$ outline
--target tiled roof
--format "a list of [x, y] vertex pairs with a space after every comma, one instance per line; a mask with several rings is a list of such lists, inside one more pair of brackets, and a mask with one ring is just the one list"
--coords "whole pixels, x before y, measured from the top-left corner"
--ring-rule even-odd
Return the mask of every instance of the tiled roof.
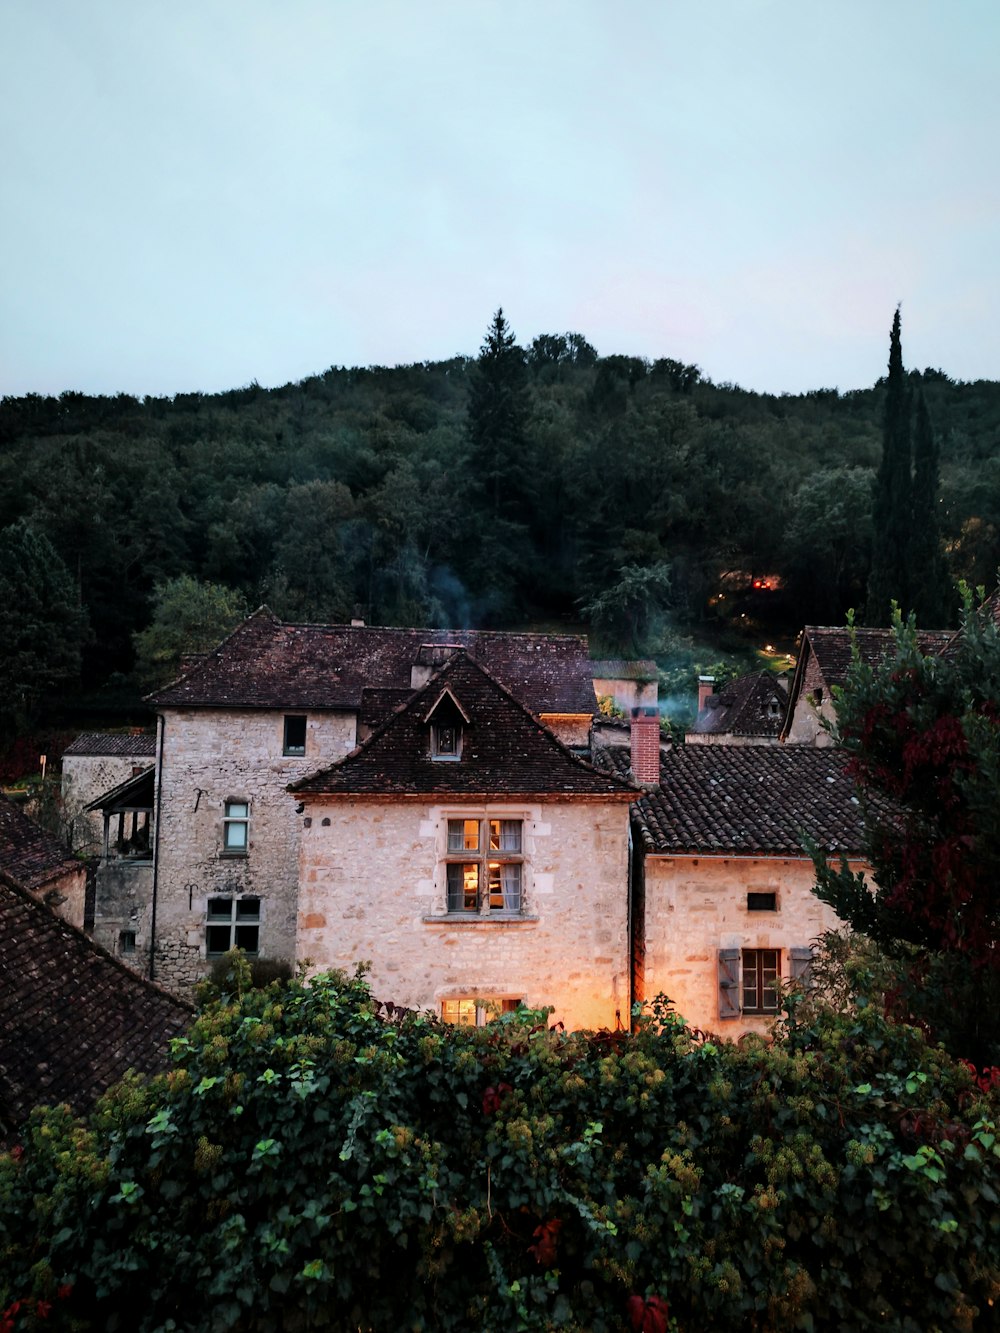
[[86, 1111], [95, 1099], [130, 1068], [146, 1074], [166, 1066], [169, 1038], [181, 1034], [192, 1018], [191, 1009], [130, 971], [85, 935], [0, 876], [0, 1138], [12, 1132], [35, 1104], [68, 1102], [76, 1114]]
[[592, 660], [590, 665], [593, 678], [646, 681], [654, 681], [658, 679], [658, 670], [656, 662], [651, 659], [628, 660], [624, 659], [608, 659], [604, 660]]
[[84, 807], [85, 811], [103, 811], [115, 809], [153, 809], [155, 802], [154, 777], [156, 767], [150, 766], [113, 787], [96, 798]]
[[[514, 696], [464, 651], [453, 656], [430, 681], [356, 750], [332, 766], [289, 787], [298, 794], [361, 793], [394, 795], [431, 794], [501, 798], [507, 795], [630, 795], [636, 790], [629, 783], [594, 768], [590, 763], [574, 755], [528, 712]], [[459, 760], [437, 760], [430, 758], [428, 714], [446, 687], [470, 723], [463, 728], [462, 752]]]
[[434, 647], [460, 645], [534, 712], [593, 713], [595, 701], [585, 636], [390, 628], [344, 625], [295, 625], [279, 621], [263, 607], [241, 624], [220, 646], [173, 683], [149, 698], [158, 707], [248, 707], [294, 709], [359, 709], [365, 687], [409, 689], [413, 664], [436, 666]]
[[633, 809], [633, 820], [647, 851], [665, 854], [747, 854], [802, 855], [803, 834], [832, 855], [860, 853], [864, 846], [864, 826], [853, 783], [844, 773], [845, 757], [833, 747], [700, 745], [679, 747], [661, 759], [661, 787], [644, 795]]
[[153, 757], [155, 753], [155, 736], [150, 733], [135, 734], [121, 733], [85, 733], [77, 737], [63, 752], [64, 756], [90, 756]]
[[[807, 626], [803, 633], [803, 647], [808, 646], [815, 658], [828, 687], [844, 683], [852, 658], [851, 631], [846, 627], [821, 627]], [[862, 662], [873, 666], [895, 651], [895, 631], [887, 628], [858, 628], [853, 631]], [[924, 655], [933, 655], [941, 651], [953, 638], [954, 631], [929, 630], [917, 632], [919, 646]]]
[[362, 691], [361, 704], [358, 720], [361, 725], [374, 729], [380, 725], [413, 695], [413, 688], [366, 688]]
[[32, 820], [15, 803], [0, 795], [0, 872], [5, 872], [11, 881], [29, 890], [34, 890], [70, 870], [80, 870], [81, 864], [57, 838]]
[[[715, 697], [716, 703], [699, 716], [693, 728], [694, 732], [700, 734], [729, 734], [741, 736], [779, 736], [787, 697], [784, 685], [769, 671], [760, 671], [730, 681]], [[770, 706], [775, 699], [779, 705], [777, 713], [772, 713]]]

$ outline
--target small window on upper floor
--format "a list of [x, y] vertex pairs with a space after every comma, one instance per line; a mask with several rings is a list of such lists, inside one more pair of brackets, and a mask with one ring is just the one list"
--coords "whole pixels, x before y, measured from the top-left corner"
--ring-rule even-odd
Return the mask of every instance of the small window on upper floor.
[[747, 911], [764, 911], [773, 912], [777, 911], [777, 896], [775, 892], [756, 892], [752, 891], [747, 893]]
[[249, 803], [241, 801], [226, 801], [223, 825], [223, 852], [232, 855], [247, 855], [249, 843]]
[[436, 759], [459, 759], [461, 752], [461, 726], [454, 724], [433, 724], [431, 728], [431, 749], [432, 757]]
[[287, 756], [301, 756], [305, 754], [306, 746], [306, 734], [307, 718], [303, 715], [285, 715], [284, 722], [283, 754]]

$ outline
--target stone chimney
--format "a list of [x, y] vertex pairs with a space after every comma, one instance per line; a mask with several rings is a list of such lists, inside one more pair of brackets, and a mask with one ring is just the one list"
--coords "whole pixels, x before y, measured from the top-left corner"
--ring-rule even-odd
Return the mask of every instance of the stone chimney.
[[701, 717], [707, 709], [709, 699], [715, 692], [715, 677], [710, 675], [699, 675], [698, 682], [697, 715]]
[[642, 786], [658, 785], [660, 778], [660, 738], [659, 711], [657, 707], [644, 706], [631, 708], [631, 766], [634, 779]]

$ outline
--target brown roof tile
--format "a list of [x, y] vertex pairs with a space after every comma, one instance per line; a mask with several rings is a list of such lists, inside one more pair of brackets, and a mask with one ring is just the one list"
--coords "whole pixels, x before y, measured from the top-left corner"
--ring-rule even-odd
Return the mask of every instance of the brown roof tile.
[[[501, 797], [505, 795], [629, 795], [636, 789], [612, 774], [602, 773], [567, 749], [519, 703], [512, 693], [464, 651], [452, 657], [431, 680], [357, 749], [333, 766], [292, 785], [288, 790], [304, 795], [335, 793], [403, 795], [429, 794]], [[428, 714], [446, 686], [470, 723], [464, 729], [462, 753], [458, 761], [431, 759]]]
[[150, 733], [133, 734], [115, 733], [84, 733], [77, 737], [63, 752], [64, 756], [91, 756], [152, 757], [155, 753], [155, 736]]
[[12, 1133], [35, 1104], [68, 1102], [76, 1114], [84, 1111], [131, 1067], [141, 1073], [151, 1073], [167, 1065], [169, 1039], [182, 1033], [193, 1017], [190, 1008], [130, 971], [80, 931], [59, 918], [25, 892], [0, 876], [0, 1137]]
[[[786, 688], [771, 672], [762, 671], [740, 677], [730, 682], [713, 698], [716, 702], [697, 719], [692, 731], [698, 734], [729, 734], [738, 736], [779, 737], [787, 697]], [[777, 713], [771, 710], [772, 701], [778, 701]]]
[[57, 838], [32, 820], [16, 804], [0, 795], [0, 872], [6, 873], [10, 880], [26, 889], [33, 890], [69, 870], [80, 870], [81, 864]]
[[844, 773], [845, 757], [833, 747], [712, 745], [679, 747], [661, 759], [661, 787], [643, 796], [633, 809], [633, 819], [646, 850], [656, 853], [802, 855], [804, 836], [829, 853], [857, 854], [864, 848], [864, 823], [852, 780]]
[[[803, 648], [807, 645], [814, 655], [828, 687], [844, 683], [852, 658], [851, 631], [846, 627], [821, 627], [807, 626], [803, 633]], [[888, 628], [856, 628], [854, 634], [861, 661], [873, 666], [885, 657], [894, 653], [896, 644], [895, 631]], [[918, 641], [921, 651], [927, 655], [933, 655], [941, 651], [953, 638], [954, 631], [938, 630], [918, 631]]]
[[432, 647], [454, 644], [464, 648], [534, 712], [593, 713], [595, 701], [585, 636], [389, 628], [345, 625], [298, 625], [281, 622], [263, 607], [241, 624], [220, 646], [172, 684], [149, 697], [156, 707], [239, 707], [359, 710], [365, 688], [410, 689], [412, 665], [423, 661], [434, 666]]

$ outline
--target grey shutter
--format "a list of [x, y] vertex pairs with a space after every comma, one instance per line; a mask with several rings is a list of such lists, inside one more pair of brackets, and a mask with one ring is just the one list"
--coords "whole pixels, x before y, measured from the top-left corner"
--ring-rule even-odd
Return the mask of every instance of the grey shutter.
[[794, 947], [789, 950], [790, 964], [790, 980], [794, 983], [798, 983], [805, 987], [809, 985], [811, 980], [811, 971], [813, 959], [813, 950], [808, 947]]
[[719, 999], [719, 1020], [738, 1018], [741, 1013], [739, 988], [740, 984], [740, 949], [720, 949], [718, 955]]

